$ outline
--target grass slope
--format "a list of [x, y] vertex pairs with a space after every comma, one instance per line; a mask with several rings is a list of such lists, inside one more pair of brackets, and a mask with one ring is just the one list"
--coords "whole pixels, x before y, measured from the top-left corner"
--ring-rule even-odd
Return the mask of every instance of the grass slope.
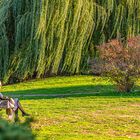
[[[57, 77], [49, 78], [41, 80], [34, 80], [22, 83], [12, 85], [4, 86], [2, 90], [2, 92], [3, 92], [8, 95], [18, 94], [22, 95], [29, 94], [70, 94], [70, 93], [74, 95], [74, 93], [81, 93], [85, 95], [86, 94], [94, 94], [95, 92], [95, 95], [107, 96], [122, 95], [115, 92], [115, 89], [112, 83], [106, 78], [97, 77], [89, 76], [72, 76], [70, 77]], [[139, 80], [136, 89], [136, 90], [140, 90], [139, 85], [140, 85], [140, 81]], [[135, 92], [134, 92], [130, 95], [140, 95]], [[97, 93], [98, 91], [98, 95]]]
[[91, 90], [91, 92], [95, 92], [100, 90], [101, 88], [99, 87], [105, 86], [110, 88], [111, 84], [111, 83], [108, 82], [106, 78], [94, 77], [94, 78], [91, 76], [73, 76], [71, 77], [60, 77], [48, 78], [44, 80], [37, 80], [39, 81], [33, 80], [29, 82], [26, 82], [18, 84], [10, 85], [3, 87], [3, 92], [10, 94], [30, 94], [60, 94], [65, 93], [65, 94], [69, 92], [69, 93], [78, 92], [83, 92], [83, 89], [85, 94], [85, 90]]
[[[139, 92], [129, 95], [125, 94], [125, 95], [118, 94], [114, 92], [114, 88], [110, 82], [105, 79], [99, 77], [83, 76], [75, 76], [73, 77], [67, 77], [49, 78], [44, 80], [32, 81], [29, 82], [6, 86], [3, 88], [3, 92], [10, 95], [13, 94], [42, 94], [67, 94], [71, 92], [72, 96], [66, 96], [62, 98], [57, 97], [53, 98], [43, 97], [22, 97], [21, 101], [26, 110], [34, 117], [35, 121], [31, 124], [33, 131], [37, 136], [37, 140], [47, 140], [45, 139], [54, 140], [136, 140], [140, 139], [140, 101], [140, 96]], [[76, 93], [82, 93], [82, 95], [73, 95]], [[5, 117], [3, 110], [0, 113]], [[95, 91], [99, 91], [99, 93], [94, 95]], [[21, 117], [21, 121], [25, 120]]]

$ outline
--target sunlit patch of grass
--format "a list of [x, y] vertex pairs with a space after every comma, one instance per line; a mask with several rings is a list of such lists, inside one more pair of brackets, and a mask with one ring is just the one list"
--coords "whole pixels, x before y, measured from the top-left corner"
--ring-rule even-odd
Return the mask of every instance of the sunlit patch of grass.
[[35, 122], [32, 123], [32, 128], [34, 133], [38, 135], [38, 139], [48, 137], [50, 140], [55, 139], [57, 140], [62, 139], [62, 140], [71, 139], [73, 140], [78, 139], [84, 140], [85, 139], [113, 139], [140, 139], [140, 118], [139, 116], [140, 112], [139, 108], [140, 98], [119, 98], [121, 97], [116, 98], [98, 97], [91, 96], [87, 97], [72, 97], [64, 98], [42, 99], [30, 100], [26, 99], [21, 101], [27, 111], [35, 118]]
[[[71, 77], [67, 77], [49, 78], [44, 80], [34, 81], [12, 85], [4, 87], [3, 91], [10, 96], [11, 93], [20, 94], [22, 90], [22, 94], [30, 94], [29, 91], [38, 94], [55, 94], [60, 93], [66, 94], [71, 92], [72, 96], [68, 96], [62, 98], [56, 97], [51, 98], [49, 97], [24, 97], [20, 98], [22, 104], [27, 112], [29, 112], [35, 121], [31, 124], [33, 132], [37, 135], [37, 140], [46, 140], [47, 138], [50, 140], [113, 140], [136, 140], [140, 139], [140, 101], [139, 91], [137, 94], [133, 93], [127, 94], [120, 94], [116, 92], [113, 86], [106, 78], [87, 76], [75, 76]], [[99, 94], [91, 95], [87, 93], [94, 93], [95, 91], [99, 91]], [[73, 95], [77, 92], [81, 92], [81, 95]], [[4, 111], [1, 112], [3, 117], [6, 117]], [[24, 122], [24, 118], [20, 116], [20, 120]]]

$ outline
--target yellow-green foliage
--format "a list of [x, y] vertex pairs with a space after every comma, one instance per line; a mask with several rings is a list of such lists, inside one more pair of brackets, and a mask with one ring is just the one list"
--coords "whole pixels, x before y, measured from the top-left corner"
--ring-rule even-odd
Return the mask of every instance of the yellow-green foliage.
[[41, 77], [47, 74], [71, 74], [80, 73], [81, 70], [84, 69], [88, 59], [94, 51], [93, 46], [99, 44], [117, 36], [118, 33], [121, 33], [122, 37], [126, 37], [133, 36], [140, 33], [140, 0], [25, 0], [0, 0], [0, 69], [0, 73], [1, 77], [4, 77], [5, 82], [9, 81], [9, 77], [15, 77], [21, 80], [26, 79], [30, 77]]

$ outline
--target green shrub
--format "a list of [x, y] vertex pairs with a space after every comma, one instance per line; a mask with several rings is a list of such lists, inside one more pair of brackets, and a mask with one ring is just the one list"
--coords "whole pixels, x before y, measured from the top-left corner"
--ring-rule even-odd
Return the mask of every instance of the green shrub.
[[0, 120], [0, 140], [34, 140], [35, 137], [34, 136], [32, 133], [31, 129], [26, 126], [22, 124], [18, 124], [10, 123], [4, 120]]

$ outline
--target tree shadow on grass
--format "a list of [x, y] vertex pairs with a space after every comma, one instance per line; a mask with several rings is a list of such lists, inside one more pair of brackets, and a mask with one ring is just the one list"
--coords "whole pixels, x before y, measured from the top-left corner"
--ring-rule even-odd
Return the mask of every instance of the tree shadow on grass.
[[30, 99], [46, 99], [59, 98], [76, 97], [85, 97], [89, 96], [104, 97], [123, 97], [140, 97], [140, 87], [137, 86], [133, 92], [129, 93], [118, 93], [113, 85], [84, 85], [82, 86], [76, 86], [66, 87], [44, 88], [28, 90], [24, 90], [12, 91], [4, 92], [4, 94], [13, 97], [19, 97], [21, 99], [25, 99], [23, 100]]

